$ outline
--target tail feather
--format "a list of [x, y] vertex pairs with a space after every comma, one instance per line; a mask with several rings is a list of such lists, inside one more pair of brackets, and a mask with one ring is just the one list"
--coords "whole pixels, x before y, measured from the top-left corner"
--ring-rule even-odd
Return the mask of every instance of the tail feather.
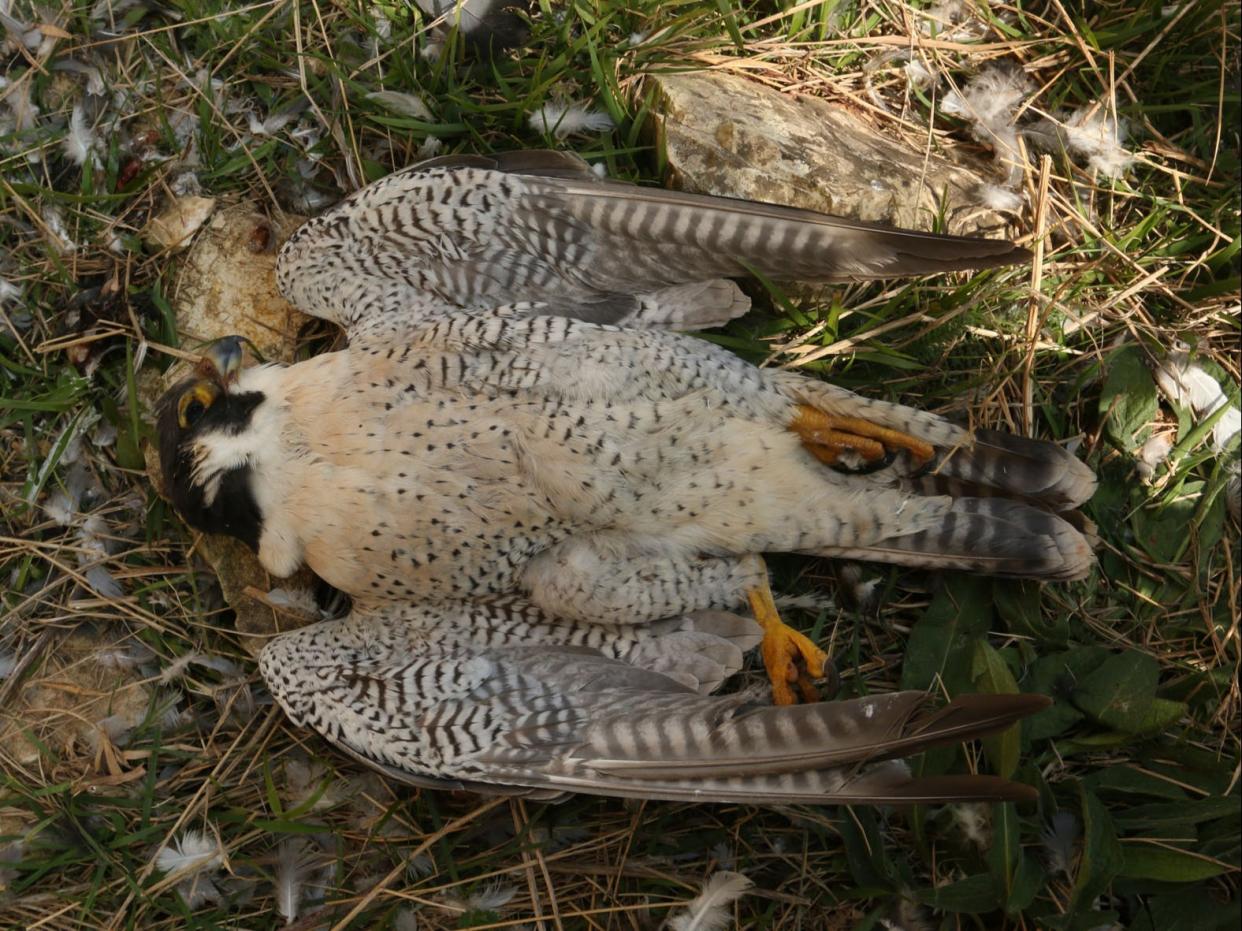
[[1026, 500], [1052, 510], [1063, 511], [1078, 507], [1094, 493], [1097, 483], [1094, 473], [1080, 460], [1056, 444], [986, 429], [974, 431], [971, 443], [940, 451], [936, 459], [923, 470], [923, 476], [956, 482], [961, 489], [981, 489]]
[[827, 547], [816, 551], [818, 555], [868, 560], [914, 567], [976, 571], [1002, 577], [1071, 580], [1085, 577], [1096, 562], [1090, 540], [1064, 518], [1021, 502], [1002, 498], [965, 498], [956, 500], [945, 518], [935, 527], [887, 539], [865, 547]]

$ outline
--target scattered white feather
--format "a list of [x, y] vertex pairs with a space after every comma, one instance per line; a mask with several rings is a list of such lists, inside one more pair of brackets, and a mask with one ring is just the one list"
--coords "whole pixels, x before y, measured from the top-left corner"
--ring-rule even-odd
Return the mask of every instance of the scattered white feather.
[[86, 78], [86, 91], [89, 96], [103, 96], [106, 92], [106, 86], [99, 68], [70, 58], [62, 58], [54, 62], [52, 66], [54, 70], [80, 74]]
[[393, 927], [394, 931], [418, 931], [420, 925], [415, 909], [411, 907], [399, 909], [393, 921]]
[[904, 70], [908, 84], [912, 87], [919, 88], [931, 86], [936, 82], [936, 78], [920, 58], [913, 57], [904, 65]]
[[182, 677], [188, 670], [190, 665], [196, 665], [213, 670], [227, 676], [235, 676], [240, 674], [240, 668], [234, 663], [226, 658], [199, 653], [188, 653], [179, 657], [162, 669], [159, 678], [161, 683], [166, 684]]
[[41, 111], [31, 98], [31, 80], [18, 78], [9, 83], [2, 103], [7, 109], [11, 117], [13, 131], [20, 133], [34, 126]]
[[433, 114], [422, 99], [414, 94], [391, 90], [386, 90], [367, 93], [366, 99], [376, 102], [394, 113], [429, 122], [434, 120]]
[[1168, 355], [1156, 368], [1154, 375], [1158, 387], [1171, 402], [1189, 410], [1202, 421], [1228, 404], [1229, 408], [1217, 421], [1212, 431], [1212, 447], [1217, 454], [1224, 452], [1242, 429], [1242, 412], [1232, 404], [1217, 380], [1200, 365], [1191, 360], [1189, 351], [1177, 350]]
[[326, 619], [324, 614], [319, 607], [311, 590], [303, 588], [291, 590], [277, 587], [271, 590], [266, 594], [266, 598], [271, 604], [307, 618]]
[[16, 668], [17, 664], [17, 658], [11, 653], [0, 651], [0, 680], [4, 680], [11, 676]]
[[1167, 433], [1158, 433], [1152, 435], [1139, 450], [1136, 459], [1136, 469], [1140, 477], [1145, 480], [1150, 480], [1160, 464], [1166, 461], [1173, 446], [1172, 436]]
[[447, 895], [440, 896], [439, 904], [450, 911], [466, 913], [474, 911], [495, 912], [507, 905], [517, 894], [517, 887], [494, 882], [485, 885], [471, 892], [463, 898]]
[[437, 156], [443, 148], [443, 143], [440, 138], [433, 136], [427, 136], [423, 140], [418, 149], [417, 154], [420, 159], [428, 159]]
[[73, 522], [76, 512], [74, 503], [65, 491], [58, 489], [51, 493], [43, 503], [42, 508], [46, 516], [60, 527], [68, 526]]
[[532, 112], [529, 118], [529, 125], [535, 131], [552, 135], [558, 139], [564, 139], [571, 135], [582, 133], [594, 133], [610, 131], [616, 126], [612, 118], [606, 111], [590, 108], [584, 104], [572, 102], [549, 102]]
[[990, 809], [985, 803], [964, 803], [951, 806], [950, 810], [955, 824], [969, 843], [980, 849], [985, 849], [990, 846], [991, 840]]
[[20, 301], [23, 293], [21, 288], [4, 278], [0, 278], [0, 306], [10, 303], [16, 303]]
[[986, 182], [980, 185], [977, 192], [982, 205], [990, 209], [998, 211], [1016, 211], [1021, 208], [1023, 201], [1021, 196], [1013, 190], [991, 183]]
[[1078, 823], [1073, 813], [1066, 810], [1059, 810], [1054, 815], [1049, 825], [1041, 835], [1041, 839], [1048, 867], [1054, 874], [1059, 873], [1069, 878], [1074, 857], [1074, 852], [1078, 834]]
[[597, 162], [591, 165], [591, 172], [598, 178], [603, 179], [607, 179], [607, 165], [603, 162]]
[[723, 871], [714, 874], [705, 881], [700, 895], [689, 903], [686, 908], [670, 916], [671, 931], [722, 931], [729, 926], [731, 917], [729, 906], [748, 891], [753, 885], [752, 881], [740, 873]]
[[1114, 113], [1108, 113], [1103, 106], [1080, 108], [1062, 122], [1068, 149], [1087, 158], [1089, 166], [1107, 177], [1116, 178], [1122, 176], [1134, 160], [1134, 156], [1124, 145], [1128, 132], [1127, 124]]
[[93, 654], [94, 660], [102, 666], [115, 669], [132, 669], [144, 664], [152, 662], [156, 658], [156, 654], [143, 642], [136, 640], [130, 640], [122, 647], [114, 647], [98, 650]]
[[287, 839], [279, 845], [275, 875], [275, 893], [279, 914], [285, 918], [286, 924], [292, 924], [298, 916], [303, 897], [303, 885], [306, 876], [313, 866], [310, 848], [300, 839]]
[[66, 155], [75, 165], [82, 167], [89, 159], [97, 166], [99, 161], [96, 151], [99, 145], [91, 127], [87, 125], [83, 106], [79, 104], [73, 107], [68, 130], [63, 146]]
[[1230, 473], [1227, 479], [1226, 493], [1226, 507], [1235, 520], [1242, 519], [1242, 462], [1237, 451], [1232, 448], [1242, 430], [1242, 411], [1231, 402], [1218, 381], [1201, 366], [1191, 360], [1189, 352], [1175, 349], [1156, 368], [1154, 375], [1158, 387], [1170, 401], [1190, 411], [1200, 421], [1218, 413], [1223, 406], [1228, 408], [1218, 416], [1212, 430], [1211, 447], [1217, 456], [1232, 453], [1227, 466]]
[[75, 252], [78, 247], [75, 241], [69, 236], [62, 213], [56, 206], [48, 206], [43, 209], [42, 217], [58, 251], [65, 253]]
[[190, 909], [195, 909], [207, 903], [218, 903], [222, 902], [222, 896], [218, 888], [209, 876], [201, 875], [196, 875], [183, 881], [177, 885], [177, 891]]
[[1007, 167], [1007, 185], [1014, 186], [1021, 176], [1023, 168], [1016, 124], [1019, 109], [1035, 88], [1021, 70], [993, 67], [980, 72], [960, 91], [951, 91], [941, 100], [941, 110], [959, 116], [971, 123], [971, 131], [976, 138], [992, 147], [995, 159]]
[[180, 836], [158, 850], [155, 859], [156, 868], [167, 874], [194, 873], [217, 869], [223, 864], [223, 852], [217, 840], [198, 830], [187, 830]]

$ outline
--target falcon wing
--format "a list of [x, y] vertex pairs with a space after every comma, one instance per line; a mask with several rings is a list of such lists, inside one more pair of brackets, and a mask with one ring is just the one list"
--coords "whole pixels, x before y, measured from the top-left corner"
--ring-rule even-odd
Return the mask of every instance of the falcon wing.
[[444, 313], [524, 302], [540, 302], [541, 311], [600, 323], [690, 330], [718, 325], [747, 311], [750, 302], [728, 278], [756, 272], [775, 279], [821, 282], [927, 274], [1024, 262], [1030, 253], [1008, 241], [948, 236], [893, 228], [781, 206], [650, 188], [596, 178], [585, 162], [568, 153], [529, 151], [489, 156], [451, 156], [420, 163], [371, 184], [299, 229], [281, 251], [277, 273], [282, 291], [299, 309], [336, 321], [349, 330], [374, 323], [367, 318], [379, 313], [406, 330]]
[[259, 663], [270, 690], [295, 723], [310, 726], [350, 754], [394, 776], [419, 785], [439, 785], [546, 797], [566, 791], [622, 797], [769, 803], [898, 802], [964, 800], [1025, 800], [1035, 797], [1030, 788], [986, 775], [913, 779], [899, 757], [994, 732], [1047, 705], [1042, 696], [963, 696], [939, 710], [928, 710], [925, 694], [912, 692], [790, 707], [771, 707], [741, 695], [706, 697], [666, 676], [606, 657], [592, 648], [550, 644], [500, 647], [444, 639], [434, 628], [420, 628], [400, 613], [358, 613], [279, 636], [265, 648]]

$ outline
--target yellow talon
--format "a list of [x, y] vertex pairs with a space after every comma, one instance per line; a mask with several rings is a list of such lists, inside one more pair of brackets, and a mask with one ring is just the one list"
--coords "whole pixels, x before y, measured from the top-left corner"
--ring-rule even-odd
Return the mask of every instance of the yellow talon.
[[881, 459], [889, 448], [907, 450], [919, 466], [933, 458], [934, 450], [931, 445], [899, 431], [877, 425], [861, 419], [831, 415], [809, 405], [798, 405], [797, 413], [788, 428], [798, 434], [807, 448], [823, 462], [832, 465], [843, 451], [854, 451], [869, 463]]
[[772, 686], [774, 704], [791, 705], [797, 701], [792, 685], [796, 684], [803, 700], [810, 702], [820, 700], [812, 680], [824, 678], [829, 656], [804, 635], [786, 625], [780, 618], [769, 587], [765, 581], [747, 593], [747, 598], [756, 620], [765, 631], [760, 649]]

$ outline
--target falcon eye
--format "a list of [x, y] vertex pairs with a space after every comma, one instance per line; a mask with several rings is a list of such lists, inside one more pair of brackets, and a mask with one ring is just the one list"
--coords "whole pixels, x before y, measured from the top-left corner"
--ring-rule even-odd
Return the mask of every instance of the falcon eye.
[[187, 429], [194, 425], [212, 404], [218, 393], [218, 388], [207, 382], [199, 382], [181, 396], [178, 402], [178, 424], [183, 429]]

